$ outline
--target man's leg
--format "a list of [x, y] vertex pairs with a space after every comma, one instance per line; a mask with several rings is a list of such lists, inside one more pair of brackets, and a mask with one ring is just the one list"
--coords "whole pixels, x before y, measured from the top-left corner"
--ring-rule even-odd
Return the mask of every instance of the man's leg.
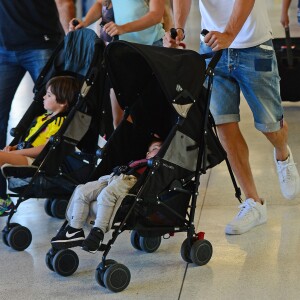
[[278, 131], [274, 132], [264, 132], [264, 134], [272, 144], [274, 146], [277, 160], [282, 161], [286, 160], [289, 154], [288, 147], [287, 149], [288, 131], [288, 127], [287, 123], [283, 120], [283, 124], [282, 128]]
[[26, 71], [23, 67], [19, 65], [15, 57], [14, 52], [10, 51], [0, 48], [0, 103], [0, 149], [2, 150], [6, 145], [7, 130], [10, 110], [15, 93]]
[[241, 188], [244, 193], [246, 198], [251, 198], [255, 201], [260, 203], [262, 202], [258, 195], [254, 181], [249, 161], [249, 152], [248, 147], [244, 138], [239, 128], [238, 123], [228, 123], [226, 124], [218, 125], [218, 134], [221, 142], [226, 152], [231, 166], [239, 183]]
[[233, 220], [229, 223], [227, 225], [225, 229], [226, 234], [243, 234], [256, 226], [265, 223], [267, 220], [266, 202], [259, 198], [254, 181], [249, 161], [249, 151], [245, 140], [242, 135], [237, 122], [218, 125], [218, 135], [223, 146], [227, 153], [229, 161], [237, 179], [247, 199], [240, 205], [240, 210]]
[[53, 49], [37, 49], [35, 50], [28, 50], [18, 53], [18, 58], [23, 67], [28, 71], [33, 81], [34, 82], [35, 82], [45, 65], [47, 63], [53, 52]]
[[287, 143], [288, 137], [288, 128], [287, 123], [283, 120], [282, 126], [279, 131], [271, 132], [264, 132], [265, 135], [274, 147], [274, 160], [277, 170], [281, 191], [283, 195], [286, 199], [291, 200], [295, 198], [299, 194], [300, 190], [300, 177], [293, 158], [292, 152]]

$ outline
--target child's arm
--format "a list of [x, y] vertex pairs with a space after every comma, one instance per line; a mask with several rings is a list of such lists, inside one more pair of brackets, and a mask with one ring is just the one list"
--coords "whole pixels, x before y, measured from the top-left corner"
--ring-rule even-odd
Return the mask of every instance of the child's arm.
[[8, 145], [9, 146], [5, 146], [3, 149], [4, 152], [9, 152], [17, 149], [17, 145], [12, 146]]
[[170, 1], [169, 0], [165, 0], [165, 7], [163, 17], [163, 25], [164, 29], [166, 32], [170, 31], [171, 28], [174, 28], [174, 24], [172, 14], [172, 10], [170, 5]]
[[140, 31], [148, 28], [152, 26], [160, 23], [163, 17], [164, 11], [164, 4], [165, 0], [151, 0], [149, 4], [149, 12], [139, 19], [122, 25], [118, 25], [113, 22], [111, 22], [107, 23], [104, 27], [104, 29], [110, 36], [121, 35], [126, 33]]
[[78, 20], [79, 24], [75, 26], [72, 24], [74, 19], [72, 19], [69, 23], [69, 30], [71, 31], [76, 30], [83, 27], [87, 27], [92, 24], [98, 20], [102, 17], [102, 0], [98, 0], [93, 4], [87, 13], [85, 18], [84, 21]]
[[45, 146], [47, 144], [44, 144], [42, 145], [30, 148], [23, 149], [19, 150], [15, 150], [9, 152], [17, 154], [34, 158], [38, 156], [41, 152]]

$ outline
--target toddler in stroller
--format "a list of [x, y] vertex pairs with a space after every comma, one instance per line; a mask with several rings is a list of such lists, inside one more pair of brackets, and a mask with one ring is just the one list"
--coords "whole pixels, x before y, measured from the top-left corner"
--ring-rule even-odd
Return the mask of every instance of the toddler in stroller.
[[[145, 170], [148, 160], [156, 155], [161, 147], [162, 141], [156, 137], [151, 142], [146, 155], [146, 159], [131, 162], [126, 166], [115, 167], [113, 172], [109, 175], [102, 176], [96, 181], [86, 183], [86, 184], [77, 186], [70, 200], [66, 215], [69, 224], [64, 224], [57, 234], [51, 241], [52, 246], [57, 249], [64, 249], [81, 245], [83, 250], [94, 253], [98, 250], [103, 240], [105, 234], [109, 229], [109, 225], [116, 203], [124, 199], [127, 194], [137, 181], [137, 177]], [[93, 227], [86, 239], [82, 228], [89, 215], [90, 202], [97, 199], [97, 209], [96, 216]]]
[[[79, 90], [79, 84], [75, 77], [68, 76], [57, 76], [49, 80], [46, 85], [46, 93], [43, 99], [44, 109], [48, 112], [41, 115], [36, 118], [23, 142], [15, 145], [7, 145], [0, 153], [0, 167], [6, 163], [13, 165], [32, 165], [34, 159], [43, 149], [51, 136], [55, 134], [63, 124], [69, 109], [75, 97]], [[0, 174], [0, 216], [6, 216], [14, 206], [13, 202], [6, 192], [6, 181], [2, 174]]]

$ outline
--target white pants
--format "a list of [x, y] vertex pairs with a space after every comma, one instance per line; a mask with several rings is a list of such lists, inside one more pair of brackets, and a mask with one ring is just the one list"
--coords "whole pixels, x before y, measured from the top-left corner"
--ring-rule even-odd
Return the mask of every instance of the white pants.
[[100, 177], [97, 181], [89, 182], [83, 185], [78, 185], [74, 191], [69, 202], [66, 215], [70, 226], [77, 228], [82, 228], [84, 225], [89, 215], [90, 205], [92, 201], [97, 201], [97, 209], [94, 227], [100, 228], [105, 234], [109, 229], [109, 224], [114, 211], [115, 206], [117, 202], [122, 201], [136, 182], [137, 178], [132, 175], [124, 175], [126, 174], [116, 175], [111, 174]]

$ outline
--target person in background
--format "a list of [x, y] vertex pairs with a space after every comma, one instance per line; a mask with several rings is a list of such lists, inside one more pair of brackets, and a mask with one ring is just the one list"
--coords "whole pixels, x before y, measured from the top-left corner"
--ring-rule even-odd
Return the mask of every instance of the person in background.
[[[238, 180], [246, 199], [241, 205], [239, 213], [225, 228], [226, 234], [242, 234], [267, 221], [266, 201], [261, 198], [257, 191], [249, 161], [249, 149], [239, 127], [240, 115], [240, 92], [242, 92], [252, 111], [256, 129], [262, 132], [274, 147], [273, 157], [277, 170], [281, 191], [285, 199], [293, 199], [300, 193], [300, 179], [288, 141], [288, 126], [283, 116], [283, 108], [281, 104], [278, 68], [275, 53], [272, 42], [272, 30], [269, 20], [265, 1], [245, 0], [208, 0], [199, 2], [202, 23], [201, 28], [209, 31], [206, 35], [200, 37], [200, 54], [209, 53], [223, 49], [221, 58], [214, 70], [214, 86], [212, 90], [210, 109], [215, 120], [221, 142], [227, 153], [229, 161]], [[174, 20], [176, 28], [184, 28], [191, 5], [191, 0], [173, 0]], [[175, 41], [168, 33], [165, 38], [165, 42], [171, 47], [177, 45], [185, 37], [180, 29]]]
[[[43, 97], [44, 109], [48, 112], [36, 118], [36, 119], [23, 142], [17, 145], [7, 145], [0, 153], [0, 167], [7, 163], [13, 165], [31, 165], [36, 157], [40, 154], [51, 136], [57, 132], [65, 120], [67, 112], [75, 97], [79, 90], [78, 80], [70, 76], [57, 76], [49, 80], [46, 85], [46, 95]], [[0, 216], [7, 215], [14, 206], [13, 202], [7, 193], [6, 181], [1, 172], [0, 174]]]
[[9, 116], [14, 96], [19, 85], [26, 72], [28, 71], [33, 81], [35, 82], [45, 64], [51, 56], [52, 52], [68, 31], [68, 26], [69, 20], [75, 17], [75, 5], [73, 0], [44, 0], [40, 1], [30, 0], [23, 1], [13, 0], [1, 0], [0, 3], [0, 99], [0, 149], [4, 149], [6, 142]]
[[[282, 0], [282, 4], [281, 17], [280, 21], [283, 27], [285, 28], [289, 26], [289, 16], [288, 11], [290, 7], [292, 0]], [[300, 0], [298, 0], [297, 18], [298, 23], [300, 26]]]
[[[75, 30], [82, 27], [86, 27], [97, 21], [102, 16], [103, 12], [102, 10], [103, 6], [110, 8], [111, 3], [114, 17], [114, 21], [106, 22], [102, 22], [103, 31], [110, 37], [114, 37], [118, 36], [118, 39], [141, 44], [160, 46], [164, 46], [162, 39], [165, 33], [162, 23], [166, 3], [165, 0], [98, 0], [91, 8], [84, 21], [79, 21], [79, 25], [73, 26], [73, 19], [69, 24], [69, 30]], [[114, 91], [111, 87], [110, 92], [113, 120], [113, 127], [116, 128], [122, 120], [123, 115], [123, 111], [119, 105]]]

